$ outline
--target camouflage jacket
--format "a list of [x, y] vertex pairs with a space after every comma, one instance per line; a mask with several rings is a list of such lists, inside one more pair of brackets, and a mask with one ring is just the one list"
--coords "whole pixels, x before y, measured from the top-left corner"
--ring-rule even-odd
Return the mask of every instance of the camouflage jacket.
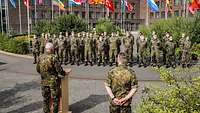
[[42, 84], [42, 85], [47, 86], [51, 86], [49, 87], [53, 86], [58, 85], [58, 80], [59, 82], [60, 78], [64, 77], [65, 73], [59, 62], [57, 58], [54, 54], [46, 54], [48, 53], [41, 55], [39, 58], [36, 68], [37, 72], [41, 74]]
[[[105, 82], [108, 87], [110, 87], [115, 97], [121, 99], [119, 98], [124, 98], [127, 94], [128, 96], [129, 91], [133, 88], [137, 88], [138, 84], [138, 82], [136, 78], [135, 72], [132, 70], [127, 68], [127, 66], [123, 65], [119, 65], [119, 66], [112, 69], [108, 72], [106, 81]], [[132, 98], [131, 98], [123, 105], [126, 106], [127, 106], [131, 104]], [[112, 101], [113, 100], [109, 99], [110, 103], [112, 103]]]

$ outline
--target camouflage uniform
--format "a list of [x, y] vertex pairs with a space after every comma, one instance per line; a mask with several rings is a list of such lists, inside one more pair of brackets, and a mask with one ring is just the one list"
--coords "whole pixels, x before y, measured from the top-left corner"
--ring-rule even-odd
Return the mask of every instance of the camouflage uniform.
[[72, 33], [72, 34], [70, 38], [71, 42], [70, 40], [71, 50], [71, 63], [73, 66], [76, 60], [77, 50], [77, 44], [76, 39], [73, 32]]
[[84, 41], [85, 36], [85, 32], [83, 32], [80, 40], [80, 56], [81, 62], [84, 62], [84, 55], [85, 43], [85, 39]]
[[191, 40], [190, 42], [189, 37], [186, 37], [186, 38], [183, 44], [182, 50], [182, 54], [181, 57], [182, 55], [181, 62], [182, 66], [184, 67], [189, 65], [190, 58], [190, 54]]
[[165, 65], [166, 63], [166, 53], [167, 55], [166, 48], [166, 43], [169, 39], [170, 36], [169, 33], [166, 33], [166, 36], [163, 37], [162, 44], [163, 57], [163, 61]]
[[109, 55], [110, 65], [112, 65], [112, 63], [116, 62], [117, 54], [117, 47], [116, 43], [117, 45], [116, 37], [114, 33], [112, 33], [112, 35], [109, 39], [109, 46], [110, 44], [109, 51]]
[[165, 45], [166, 45], [166, 63], [167, 67], [173, 66], [174, 68], [175, 64], [175, 50], [176, 46], [172, 39], [172, 37], [170, 37], [168, 41], [167, 41]]
[[139, 38], [137, 44], [138, 42], [137, 46], [138, 44], [138, 50], [139, 62], [139, 66], [144, 65], [145, 65], [144, 63], [145, 57], [144, 53], [145, 55], [145, 50], [147, 46], [147, 40], [142, 34]]
[[56, 34], [53, 34], [53, 36], [52, 40], [53, 38], [52, 42], [54, 46], [54, 53], [57, 57], [58, 56], [59, 59], [59, 46], [58, 42], [59, 44], [59, 39], [57, 39]]
[[[105, 82], [108, 87], [110, 87], [116, 99], [117, 98], [119, 99], [124, 98], [127, 94], [128, 96], [129, 91], [134, 88], [137, 88], [138, 84], [138, 82], [136, 78], [135, 72], [132, 70], [127, 68], [127, 66], [123, 65], [119, 65], [119, 66], [112, 69], [108, 72], [107, 78]], [[124, 104], [122, 106], [114, 105], [111, 98], [109, 96], [110, 108], [110, 113], [131, 113], [131, 104], [132, 98], [131, 98]]]
[[117, 40], [116, 38], [116, 42], [117, 50], [117, 56], [120, 52], [121, 40], [118, 32], [116, 35]]
[[32, 46], [33, 44], [32, 52], [34, 57], [34, 61], [33, 64], [37, 63], [38, 58], [40, 53], [40, 43], [37, 37], [35, 35], [34, 37], [33, 43]]
[[43, 32], [42, 35], [40, 39], [40, 53], [43, 54], [44, 54], [45, 44], [45, 36]]
[[92, 37], [90, 38], [92, 38], [91, 41], [91, 54], [92, 60], [95, 64], [97, 57], [97, 46], [96, 48], [97, 44], [97, 36], [95, 32]]
[[86, 33], [85, 42], [85, 53], [84, 51], [85, 55], [84, 54], [85, 58], [85, 66], [86, 64], [87, 66], [88, 62], [92, 63], [91, 56], [91, 40], [89, 36], [89, 33]]
[[104, 54], [105, 58], [104, 56], [104, 61], [103, 65], [105, 66], [107, 63], [109, 59], [109, 48], [110, 50], [109, 45], [109, 36], [108, 38], [106, 31], [104, 34]]
[[68, 37], [68, 33], [67, 31], [65, 35], [66, 45], [65, 58], [65, 64], [67, 64], [67, 62], [71, 63], [71, 41], [69, 35]]
[[97, 54], [98, 58], [96, 59], [98, 59], [97, 63], [98, 61], [98, 66], [100, 66], [100, 63], [103, 62], [104, 64], [104, 56], [105, 58], [104, 51], [104, 40], [102, 36], [101, 35], [97, 41]]
[[159, 63], [158, 65], [159, 61], [159, 47], [160, 41], [157, 37], [157, 35], [153, 35], [152, 39], [151, 40], [151, 60], [152, 66], [155, 62], [158, 67]]
[[183, 32], [181, 39], [180, 38], [178, 45], [179, 43], [179, 47], [180, 49], [178, 58], [179, 60], [179, 65], [181, 62], [182, 58], [182, 54], [183, 50], [182, 52], [183, 48], [185, 39], [186, 38], [184, 33]]
[[65, 53], [66, 49], [66, 41], [62, 35], [63, 34], [60, 34], [58, 42], [58, 48], [59, 56], [59, 60], [61, 64], [63, 63], [65, 54], [66, 52]]
[[80, 40], [81, 36], [79, 32], [77, 35], [78, 35], [76, 38], [76, 43], [77, 47], [76, 52], [76, 62], [78, 66], [81, 60], [81, 55], [80, 57], [81, 51], [80, 42], [81, 38]]
[[127, 31], [126, 37], [123, 38], [123, 43], [125, 48], [125, 52], [127, 56], [128, 62], [131, 63], [132, 57], [131, 59], [132, 55], [133, 51], [132, 52], [132, 47], [133, 45], [132, 44], [133, 42], [131, 38], [129, 33]]
[[60, 82], [60, 78], [62, 78], [65, 74], [65, 73], [59, 62], [57, 58], [54, 54], [46, 54], [48, 53], [41, 55], [39, 58], [39, 60], [36, 67], [37, 71], [37, 72], [41, 74], [42, 93], [43, 99], [43, 109], [44, 113], [50, 113], [50, 99], [52, 96], [53, 100], [53, 113], [58, 113], [59, 101], [59, 96]]

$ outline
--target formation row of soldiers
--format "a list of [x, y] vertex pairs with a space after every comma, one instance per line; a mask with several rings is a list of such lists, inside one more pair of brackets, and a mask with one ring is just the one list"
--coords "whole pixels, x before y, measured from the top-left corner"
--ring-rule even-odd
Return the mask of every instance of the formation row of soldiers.
[[[37, 63], [37, 58], [40, 53], [44, 53], [44, 47], [46, 42], [52, 42], [55, 48], [55, 53], [58, 57], [60, 62], [66, 64], [72, 63], [72, 65], [76, 64], [78, 65], [83, 64], [88, 65], [88, 64], [92, 65], [97, 63], [99, 67], [102, 63], [104, 66], [108, 64], [111, 66], [116, 63], [116, 58], [119, 53], [123, 49], [127, 56], [128, 64], [133, 65], [133, 57], [134, 57], [133, 53], [135, 41], [134, 43], [134, 36], [130, 32], [126, 32], [123, 37], [119, 36], [119, 33], [111, 33], [111, 36], [108, 36], [106, 32], [99, 35], [95, 32], [83, 32], [75, 34], [73, 31], [70, 35], [67, 31], [65, 34], [61, 33], [57, 37], [54, 33], [52, 36], [48, 33], [49, 34], [42, 34], [40, 40], [35, 36], [33, 43], [33, 54], [35, 58], [34, 63]], [[161, 50], [163, 54], [163, 61], [167, 66], [167, 67], [171, 66], [175, 66], [175, 50], [177, 46], [176, 42], [174, 42], [172, 36], [167, 31], [161, 42], [155, 31], [153, 31], [151, 39], [149, 44], [150, 44], [151, 55], [151, 65], [156, 66], [160, 66], [161, 62], [160, 57]], [[185, 33], [182, 33], [182, 37], [178, 44], [181, 49], [180, 57], [179, 58], [183, 66], [187, 66], [189, 63], [189, 52], [191, 44], [190, 38], [186, 36]], [[141, 32], [136, 40], [137, 50], [137, 54], [138, 58], [139, 66], [146, 66], [146, 56], [145, 52], [147, 48], [147, 39]]]

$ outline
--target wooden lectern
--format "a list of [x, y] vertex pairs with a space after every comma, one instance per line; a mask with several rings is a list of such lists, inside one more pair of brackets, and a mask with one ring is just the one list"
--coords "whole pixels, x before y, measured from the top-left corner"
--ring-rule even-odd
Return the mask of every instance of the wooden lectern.
[[[66, 73], [65, 77], [61, 79], [61, 94], [59, 100], [59, 113], [73, 113], [69, 111], [69, 75], [71, 71], [71, 69], [64, 69]], [[52, 102], [52, 98], [51, 101], [51, 113], [53, 113], [52, 110], [53, 107]]]

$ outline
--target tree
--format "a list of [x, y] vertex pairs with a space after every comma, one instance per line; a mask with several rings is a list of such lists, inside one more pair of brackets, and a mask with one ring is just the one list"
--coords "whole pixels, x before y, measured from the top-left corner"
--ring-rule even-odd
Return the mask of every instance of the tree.
[[119, 31], [120, 33], [120, 28], [113, 24], [110, 20], [106, 19], [102, 19], [98, 20], [98, 21], [95, 27], [97, 32], [97, 33], [101, 33], [106, 32], [109, 34], [113, 33], [111, 32], [115, 32]]
[[68, 31], [69, 32], [73, 31], [76, 32], [87, 31], [87, 24], [80, 18], [74, 14], [70, 14], [68, 15], [64, 15], [60, 17], [58, 17], [56, 21], [58, 30], [60, 32], [64, 32]]

